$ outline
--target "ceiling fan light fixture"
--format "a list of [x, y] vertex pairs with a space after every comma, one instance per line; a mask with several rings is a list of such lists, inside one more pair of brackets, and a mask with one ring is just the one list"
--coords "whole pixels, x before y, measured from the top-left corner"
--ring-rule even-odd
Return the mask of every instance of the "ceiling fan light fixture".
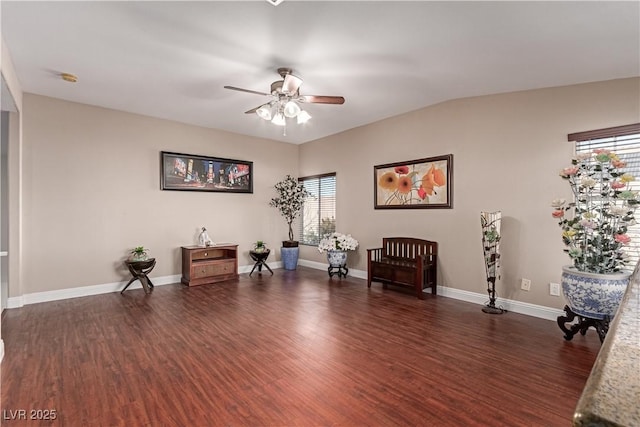
[[301, 111], [301, 109], [296, 102], [295, 102], [291, 100], [286, 103], [284, 107], [283, 112], [286, 117], [291, 118], [296, 117]]
[[302, 124], [308, 122], [312, 117], [309, 113], [303, 110], [297, 115], [297, 122], [298, 124]]
[[277, 112], [271, 121], [272, 124], [279, 126], [285, 126], [286, 122], [286, 120], [284, 114], [281, 112]]
[[261, 118], [265, 120], [271, 120], [272, 116], [271, 109], [269, 104], [265, 104], [261, 106], [256, 110], [256, 114]]
[[[274, 82], [270, 86], [272, 92], [264, 92], [231, 86], [224, 86], [225, 89], [233, 90], [243, 92], [270, 97], [270, 101], [244, 112], [247, 114], [251, 114], [255, 113], [261, 118], [266, 121], [270, 121], [273, 125], [284, 127], [283, 135], [286, 136], [287, 119], [297, 118], [297, 124], [303, 124], [309, 121], [312, 117], [310, 114], [302, 109], [301, 105], [306, 104], [330, 104], [339, 105], [344, 104], [345, 100], [343, 96], [313, 95], [300, 95], [300, 88], [303, 82], [302, 78], [294, 75], [292, 68], [283, 67], [276, 69], [282, 79]], [[275, 5], [283, 0], [266, 0]]]

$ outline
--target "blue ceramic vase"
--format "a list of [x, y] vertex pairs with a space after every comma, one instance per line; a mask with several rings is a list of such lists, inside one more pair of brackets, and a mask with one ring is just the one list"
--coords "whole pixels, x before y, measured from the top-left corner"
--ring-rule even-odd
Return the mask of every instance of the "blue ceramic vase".
[[299, 253], [299, 247], [281, 247], [281, 256], [283, 268], [286, 270], [296, 270], [298, 261]]
[[340, 267], [346, 265], [347, 259], [347, 252], [342, 250], [328, 250], [327, 253], [327, 258], [328, 262], [331, 267]]
[[598, 274], [579, 271], [572, 266], [564, 266], [561, 281], [563, 296], [567, 300], [569, 308], [577, 315], [592, 319], [601, 320], [614, 317], [629, 282], [631, 272], [626, 272], [607, 274]]

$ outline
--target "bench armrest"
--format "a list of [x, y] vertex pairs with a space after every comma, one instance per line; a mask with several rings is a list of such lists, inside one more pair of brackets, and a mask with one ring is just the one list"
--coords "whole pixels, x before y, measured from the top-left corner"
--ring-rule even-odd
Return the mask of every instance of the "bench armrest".
[[367, 249], [367, 259], [370, 261], [378, 261], [382, 258], [383, 254], [383, 248], [374, 248], [370, 249]]

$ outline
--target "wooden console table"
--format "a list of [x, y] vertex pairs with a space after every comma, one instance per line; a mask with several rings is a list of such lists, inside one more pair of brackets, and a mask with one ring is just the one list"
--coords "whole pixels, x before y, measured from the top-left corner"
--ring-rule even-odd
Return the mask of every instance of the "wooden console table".
[[215, 283], [238, 278], [237, 265], [237, 244], [224, 243], [206, 247], [202, 246], [182, 246], [182, 277], [181, 282], [186, 285], [192, 286]]

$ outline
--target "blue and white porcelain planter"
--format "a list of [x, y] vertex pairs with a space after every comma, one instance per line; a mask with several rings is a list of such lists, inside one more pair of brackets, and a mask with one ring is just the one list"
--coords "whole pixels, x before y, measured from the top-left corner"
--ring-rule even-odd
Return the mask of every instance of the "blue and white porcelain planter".
[[606, 274], [591, 273], [579, 271], [571, 266], [564, 266], [561, 281], [563, 295], [567, 302], [570, 309], [577, 315], [593, 319], [602, 320], [606, 318], [613, 318], [628, 285], [631, 272], [625, 272]]
[[283, 268], [286, 270], [296, 270], [299, 256], [299, 247], [281, 247], [281, 256]]
[[331, 267], [340, 267], [346, 265], [347, 259], [347, 251], [339, 250], [328, 250], [327, 253], [327, 258], [328, 262]]

